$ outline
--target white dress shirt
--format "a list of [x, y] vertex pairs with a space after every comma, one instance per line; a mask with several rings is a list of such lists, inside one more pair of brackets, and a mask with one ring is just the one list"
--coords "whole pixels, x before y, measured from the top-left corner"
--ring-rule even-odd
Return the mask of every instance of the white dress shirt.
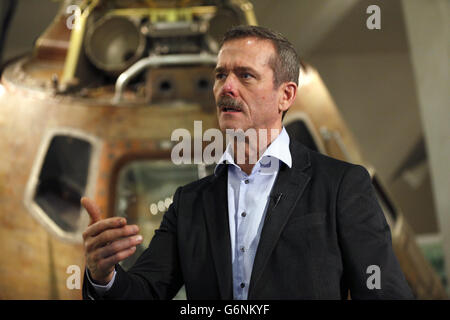
[[236, 164], [233, 158], [233, 149], [230, 143], [218, 163], [216, 169], [221, 165], [228, 163], [228, 209], [232, 256], [233, 294], [234, 299], [241, 300], [247, 300], [250, 279], [253, 265], [269, 201], [269, 196], [278, 173], [281, 160], [289, 167], [293, 165], [289, 145], [290, 139], [284, 127], [279, 135], [269, 146], [254, 166], [249, 176]]

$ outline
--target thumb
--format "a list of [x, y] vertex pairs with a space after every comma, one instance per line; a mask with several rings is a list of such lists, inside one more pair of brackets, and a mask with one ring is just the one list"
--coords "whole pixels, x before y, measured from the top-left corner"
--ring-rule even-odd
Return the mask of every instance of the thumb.
[[85, 208], [89, 215], [91, 219], [91, 221], [89, 225], [91, 225], [100, 220], [101, 220], [101, 213], [100, 209], [94, 201], [86, 197], [82, 197], [80, 203], [81, 201], [82, 206]]

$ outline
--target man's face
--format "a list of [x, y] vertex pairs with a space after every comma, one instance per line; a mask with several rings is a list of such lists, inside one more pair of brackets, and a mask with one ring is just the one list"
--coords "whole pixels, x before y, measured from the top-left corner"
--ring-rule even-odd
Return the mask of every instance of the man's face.
[[281, 129], [281, 112], [278, 106], [282, 92], [274, 87], [274, 74], [269, 64], [270, 58], [276, 54], [275, 49], [270, 41], [253, 38], [242, 38], [225, 42], [218, 55], [218, 60], [215, 72], [215, 82], [213, 90], [216, 102], [220, 129], [241, 129], [245, 131], [249, 128], [262, 129], [270, 129], [274, 128]]

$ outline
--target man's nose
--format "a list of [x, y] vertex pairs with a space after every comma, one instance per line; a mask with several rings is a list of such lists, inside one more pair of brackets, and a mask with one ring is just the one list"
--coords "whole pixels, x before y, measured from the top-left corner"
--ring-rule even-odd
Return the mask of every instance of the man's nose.
[[229, 74], [231, 75], [228, 75], [224, 82], [223, 87], [222, 85], [221, 95], [227, 95], [235, 97], [237, 96], [237, 86], [238, 88], [237, 79], [233, 76], [235, 75]]

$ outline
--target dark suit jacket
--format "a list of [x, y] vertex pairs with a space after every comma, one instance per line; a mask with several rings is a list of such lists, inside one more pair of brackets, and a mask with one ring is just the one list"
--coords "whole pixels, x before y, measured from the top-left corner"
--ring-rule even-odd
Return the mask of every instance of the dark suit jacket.
[[[392, 249], [390, 229], [376, 198], [369, 174], [363, 167], [336, 160], [312, 151], [291, 139], [292, 169], [282, 164], [271, 194], [283, 196], [275, 207], [275, 200], [270, 200], [255, 259], [247, 299], [347, 299], [349, 289], [352, 299], [410, 299], [414, 298]], [[233, 299], [231, 251], [228, 217], [227, 196], [227, 171], [224, 165], [217, 173], [177, 189], [172, 204], [164, 216], [161, 224], [149, 246], [127, 273], [118, 264], [116, 278], [112, 287], [103, 298], [108, 299], [172, 299], [184, 283], [188, 299]], [[377, 265], [380, 269], [381, 289], [368, 289], [367, 282], [372, 273], [366, 273], [369, 265]], [[83, 295], [86, 299], [88, 289], [94, 298], [98, 298], [84, 277]]]

